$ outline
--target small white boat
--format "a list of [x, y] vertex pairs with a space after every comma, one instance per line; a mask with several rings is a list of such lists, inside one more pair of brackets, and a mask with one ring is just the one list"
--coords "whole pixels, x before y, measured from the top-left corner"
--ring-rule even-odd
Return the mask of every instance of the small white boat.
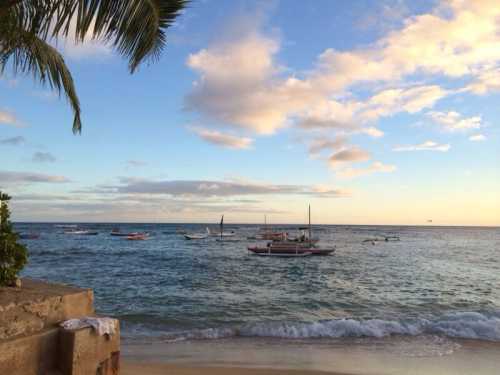
[[199, 240], [204, 239], [208, 237], [208, 234], [200, 233], [198, 234], [195, 233], [191, 234], [184, 234], [184, 238], [188, 240]]
[[85, 230], [70, 230], [64, 232], [65, 234], [76, 235], [97, 235], [98, 233], [97, 231]]

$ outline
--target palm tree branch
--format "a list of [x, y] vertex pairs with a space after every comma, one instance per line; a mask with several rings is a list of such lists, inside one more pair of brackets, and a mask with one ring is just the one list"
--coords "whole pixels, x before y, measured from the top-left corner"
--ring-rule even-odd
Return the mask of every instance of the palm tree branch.
[[10, 38], [7, 45], [3, 46], [0, 56], [0, 68], [3, 71], [9, 62], [14, 70], [14, 74], [31, 72], [36, 80], [48, 85], [59, 93], [64, 92], [74, 112], [73, 131], [75, 134], [81, 132], [80, 106], [79, 101], [71, 74], [65, 63], [64, 59], [58, 51], [44, 40], [33, 34], [20, 29], [15, 32], [15, 37]]

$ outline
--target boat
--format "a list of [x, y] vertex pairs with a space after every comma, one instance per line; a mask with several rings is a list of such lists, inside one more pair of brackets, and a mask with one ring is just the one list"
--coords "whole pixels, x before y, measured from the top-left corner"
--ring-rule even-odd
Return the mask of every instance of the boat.
[[134, 233], [136, 234], [132, 234], [126, 237], [127, 240], [146, 240], [148, 236], [146, 233]]
[[247, 237], [247, 239], [252, 240], [260, 240], [281, 241], [285, 241], [288, 237], [288, 233], [283, 231], [281, 232], [276, 232], [271, 229], [268, 228], [267, 223], [267, 218], [265, 214], [264, 216], [264, 227], [260, 229], [257, 235]]
[[227, 237], [231, 237], [235, 236], [236, 233], [234, 231], [226, 232], [224, 230], [224, 215], [222, 215], [220, 225], [219, 223], [220, 231], [218, 232], [211, 231], [209, 227], [206, 228], [207, 234], [208, 236], [215, 237], [223, 238]]
[[296, 241], [292, 240], [280, 241], [274, 241], [268, 242], [266, 246], [250, 246], [246, 248], [254, 254], [261, 255], [267, 254], [269, 257], [273, 254], [276, 256], [295, 255], [296, 256], [304, 254], [315, 255], [331, 255], [335, 250], [335, 246], [331, 247], [321, 247], [317, 246], [316, 241], [313, 241], [312, 236], [310, 212], [310, 205], [309, 208], [309, 224], [308, 228], [309, 232], [307, 237], [305, 234]]
[[281, 257], [283, 258], [300, 257], [312, 256], [313, 254], [310, 252], [290, 253], [282, 253], [268, 252], [264, 252], [262, 253], [255, 253], [255, 255], [262, 256]]
[[20, 233], [19, 236], [20, 239], [30, 240], [39, 239], [40, 235], [37, 233]]
[[188, 240], [195, 240], [206, 239], [208, 236], [208, 234], [204, 233], [193, 233], [191, 234], [184, 234], [184, 238]]
[[73, 230], [64, 231], [64, 234], [79, 235], [98, 235], [98, 231], [82, 230], [75, 229]]
[[118, 228], [114, 228], [110, 233], [111, 236], [126, 237], [137, 235], [142, 233], [139, 232], [128, 232], [130, 233], [121, 232]]

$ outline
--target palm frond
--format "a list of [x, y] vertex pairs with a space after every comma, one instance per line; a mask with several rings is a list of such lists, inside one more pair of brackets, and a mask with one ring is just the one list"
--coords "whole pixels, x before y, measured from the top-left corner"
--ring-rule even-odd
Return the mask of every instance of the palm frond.
[[43, 82], [47, 82], [60, 93], [64, 91], [73, 109], [75, 116], [73, 126], [73, 132], [81, 132], [80, 109], [72, 78], [61, 55], [48, 43], [53, 42], [62, 37], [69, 37], [81, 43], [90, 38], [102, 40], [113, 45], [119, 53], [128, 59], [130, 72], [134, 72], [142, 62], [149, 60], [157, 60], [164, 48], [166, 41], [166, 30], [172, 25], [176, 18], [186, 6], [189, 0], [0, 0], [0, 69], [4, 70], [10, 60], [15, 72], [32, 72], [35, 78]]
[[59, 52], [45, 41], [33, 34], [22, 30], [17, 30], [14, 37], [9, 38], [9, 40], [3, 41], [0, 51], [0, 68], [3, 72], [8, 64], [12, 66], [14, 74], [21, 73], [31, 73], [36, 80], [48, 85], [59, 93], [64, 92], [74, 112], [73, 129], [73, 133], [80, 133], [81, 129], [80, 106], [71, 74], [65, 63], [64, 59]]

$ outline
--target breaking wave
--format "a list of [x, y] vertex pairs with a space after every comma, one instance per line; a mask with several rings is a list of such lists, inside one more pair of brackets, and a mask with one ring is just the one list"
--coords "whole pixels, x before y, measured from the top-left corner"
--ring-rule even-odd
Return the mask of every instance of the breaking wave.
[[208, 339], [218, 339], [232, 337], [263, 337], [293, 339], [320, 338], [371, 337], [380, 338], [393, 335], [406, 335], [415, 336], [423, 334], [434, 334], [457, 338], [485, 340], [500, 342], [500, 314], [484, 314], [476, 312], [456, 312], [429, 319], [412, 319], [394, 320], [372, 319], [363, 320], [347, 319], [339, 319], [311, 322], [266, 322], [250, 323], [235, 327], [212, 328], [170, 333], [164, 337], [169, 341]]

